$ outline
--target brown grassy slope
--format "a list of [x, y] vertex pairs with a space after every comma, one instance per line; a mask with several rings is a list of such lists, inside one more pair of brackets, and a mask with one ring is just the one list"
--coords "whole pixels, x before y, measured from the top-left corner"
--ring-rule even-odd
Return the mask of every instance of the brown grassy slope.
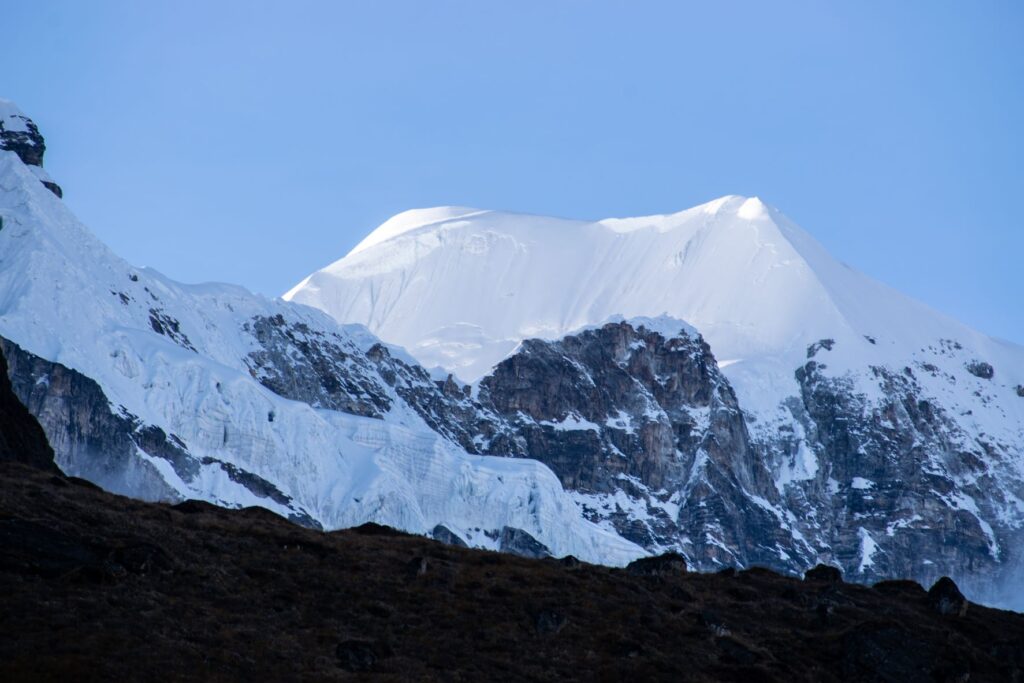
[[625, 571], [460, 549], [376, 527], [325, 534], [301, 528], [261, 510], [228, 511], [193, 502], [174, 508], [120, 498], [79, 482], [12, 463], [0, 465], [0, 680], [320, 680], [364, 675], [379, 680], [893, 680], [1013, 681], [1024, 669], [1024, 615], [971, 605], [965, 617], [937, 615], [917, 585], [894, 585], [888, 590], [801, 581], [758, 570], [734, 575], [633, 576]]

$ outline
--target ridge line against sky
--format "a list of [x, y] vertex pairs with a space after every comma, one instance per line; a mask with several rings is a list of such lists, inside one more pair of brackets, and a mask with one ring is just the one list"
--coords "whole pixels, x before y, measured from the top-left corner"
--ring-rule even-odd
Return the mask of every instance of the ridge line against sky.
[[121, 256], [184, 281], [229, 280], [273, 297], [344, 254], [387, 218], [411, 207], [458, 205], [585, 219], [670, 213], [728, 194], [758, 196], [798, 222], [840, 260], [988, 334], [1024, 344], [1020, 261], [1024, 245], [1020, 204], [1024, 191], [1024, 64], [1024, 5], [1015, 2], [903, 3], [722, 2], [710, 7], [663, 2], [527, 2], [505, 5], [464, 2], [297, 3], [285, 13], [272, 2], [83, 3], [42, 0], [6, 7], [1, 93], [35, 119], [48, 142], [46, 169], [63, 188], [68, 206]]

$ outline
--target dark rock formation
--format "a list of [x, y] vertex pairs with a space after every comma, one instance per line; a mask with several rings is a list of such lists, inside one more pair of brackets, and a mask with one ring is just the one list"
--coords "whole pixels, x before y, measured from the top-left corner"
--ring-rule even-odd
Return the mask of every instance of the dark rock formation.
[[814, 358], [819, 350], [823, 349], [827, 351], [831, 351], [835, 345], [835, 341], [832, 339], [823, 339], [808, 346], [806, 354], [808, 359]]
[[150, 325], [154, 332], [166, 336], [180, 346], [196, 353], [196, 350], [186, 335], [181, 331], [179, 321], [159, 309], [153, 308], [149, 308], [149, 319]]
[[0, 461], [14, 461], [55, 472], [59, 471], [54, 463], [54, 455], [43, 430], [36, 419], [25, 407], [13, 392], [8, 373], [8, 368], [1, 344], [0, 346]]
[[409, 363], [393, 355], [384, 344], [376, 344], [367, 351], [366, 356], [374, 365], [384, 382], [421, 417], [430, 428], [474, 454], [485, 453], [524, 456], [522, 445], [516, 442], [514, 432], [500, 416], [471, 398], [468, 386], [459, 386], [450, 374], [446, 381], [435, 382], [421, 366]]
[[521, 529], [506, 526], [502, 528], [499, 538], [499, 548], [501, 552], [506, 552], [524, 557], [537, 559], [551, 556], [550, 550], [527, 532]]
[[940, 614], [948, 616], [964, 616], [968, 608], [968, 602], [952, 579], [944, 576], [937, 581], [928, 592], [928, 602], [932, 609]]
[[44, 139], [35, 123], [29, 118], [18, 113], [11, 113], [6, 117], [0, 116], [0, 149], [11, 151], [15, 152], [26, 165], [42, 167], [46, 148]]
[[828, 583], [842, 583], [842, 573], [838, 568], [823, 564], [819, 564], [804, 573], [804, 580], [809, 581]]
[[[7, 150], [16, 153], [25, 165], [42, 168], [46, 148], [44, 139], [35, 123], [29, 118], [14, 111], [4, 112], [0, 106], [0, 150]], [[51, 180], [45, 178], [40, 179], [41, 183], [53, 192], [57, 197], [62, 198], [63, 194], [61, 188]]]
[[984, 379], [992, 379], [994, 376], [994, 369], [992, 365], [986, 362], [978, 361], [972, 361], [965, 366], [969, 372], [977, 377]]
[[[720, 372], [711, 351], [702, 338], [683, 334], [666, 339], [661, 333], [624, 323], [613, 323], [556, 341], [529, 340], [480, 382], [478, 403], [507, 422], [516, 436], [505, 441], [552, 468], [566, 488], [585, 494], [583, 505], [590, 519], [610, 521], [621, 535], [651, 550], [678, 549], [700, 570], [731, 564], [770, 564], [800, 570], [810, 561], [810, 550], [782, 528], [771, 505], [780, 499], [760, 454], [753, 447], [734, 392]], [[636, 512], [628, 514], [619, 506], [618, 491], [631, 500]]]
[[[833, 565], [851, 580], [869, 582], [901, 575], [931, 583], [944, 572], [970, 581], [971, 590], [998, 591], [1013, 569], [1020, 533], [999, 527], [992, 505], [1008, 505], [1024, 491], [1001, 491], [998, 471], [987, 464], [1003, 445], [992, 441], [966, 439], [955, 418], [927, 398], [912, 368], [868, 367], [882, 397], [868, 400], [849, 377], [830, 375], [823, 361], [836, 342], [825, 338], [808, 348], [809, 361], [794, 372], [800, 391], [786, 406], [794, 422], [751, 437], [743, 410], [703, 339], [684, 333], [671, 338], [627, 323], [613, 323], [556, 341], [529, 340], [480, 382], [477, 408], [466, 398], [469, 412], [486, 411], [489, 436], [458, 437], [461, 443], [489, 444], [482, 452], [533, 457], [550, 466], [568, 490], [575, 491], [588, 519], [611, 523], [620, 534], [656, 553], [676, 549], [699, 571], [760, 565], [799, 574], [817, 562]], [[799, 458], [812, 460], [807, 474], [780, 484], [767, 471]], [[950, 355], [963, 350], [947, 339], [938, 351]], [[939, 368], [921, 361], [917, 368], [934, 376]], [[478, 426], [462, 421], [462, 429], [471, 434]]]
[[386, 387], [381, 385], [367, 359], [351, 341], [313, 328], [303, 322], [287, 321], [281, 314], [273, 317], [257, 317], [245, 325], [244, 330], [251, 334], [261, 349], [251, 353], [247, 361], [251, 375], [270, 390], [284, 397], [311, 405], [379, 419], [390, 410], [392, 403]]
[[374, 418], [383, 418], [399, 399], [409, 405], [429, 427], [472, 453], [491, 452], [522, 456], [522, 449], [512, 441], [512, 431], [503, 419], [471, 398], [466, 387], [460, 387], [450, 376], [447, 382], [434, 382], [422, 367], [392, 355], [387, 346], [377, 343], [364, 352], [351, 341], [339, 335], [318, 330], [303, 322], [286, 320], [283, 315], [271, 317], [256, 317], [244, 327], [260, 348], [249, 355], [247, 362], [251, 375], [267, 388], [284, 397], [305, 402], [311, 405]]
[[791, 406], [822, 466], [815, 478], [788, 488], [786, 504], [805, 520], [804, 535], [817, 534], [829, 552], [826, 558], [842, 567], [846, 575], [860, 581], [903, 576], [931, 583], [942, 573], [988, 578], [996, 584], [1004, 565], [1001, 549], [1009, 540], [999, 541], [990, 527], [965, 504], [950, 504], [950, 500], [983, 501], [999, 492], [995, 472], [984, 464], [985, 451], [995, 444], [966, 442], [954, 420], [935, 404], [923, 399], [921, 386], [908, 367], [902, 373], [879, 367], [871, 368], [885, 398], [872, 405], [846, 379], [827, 376], [822, 365], [812, 359], [795, 373], [801, 389], [800, 401]]
[[666, 553], [661, 555], [636, 559], [627, 565], [626, 571], [632, 574], [659, 576], [679, 574], [687, 571], [686, 559], [678, 553]]
[[[173, 500], [176, 496], [150, 464], [135, 455], [143, 440], [152, 448], [161, 438], [153, 432], [135, 433], [140, 426], [133, 417], [114, 408], [97, 383], [78, 372], [30, 354], [11, 342], [0, 338], [0, 347], [7, 359], [14, 393], [38, 420], [56, 454], [56, 464], [66, 473], [89, 480], [111, 491], [150, 500]], [[163, 457], [170, 454], [181, 463], [173, 444], [161, 444]]]
[[446, 527], [440, 524], [435, 526], [430, 535], [433, 539], [448, 545], [453, 545], [459, 547], [469, 547], [463, 539]]
[[390, 654], [389, 650], [386, 646], [372, 641], [354, 640], [347, 640], [338, 644], [335, 651], [339, 666], [343, 669], [350, 672], [367, 672], [372, 670], [377, 662]]
[[562, 611], [550, 609], [545, 609], [536, 613], [534, 617], [537, 633], [543, 636], [547, 636], [556, 634], [562, 630], [568, 622], [566, 615]]

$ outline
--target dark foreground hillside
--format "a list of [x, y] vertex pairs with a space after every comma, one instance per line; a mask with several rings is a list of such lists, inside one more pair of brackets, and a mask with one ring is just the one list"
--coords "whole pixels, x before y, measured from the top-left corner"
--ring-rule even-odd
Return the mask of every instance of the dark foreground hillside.
[[383, 680], [760, 680], [1021, 681], [1024, 664], [1024, 615], [969, 605], [964, 615], [955, 599], [939, 605], [915, 584], [898, 583], [877, 587], [794, 579], [758, 570], [729, 575], [684, 574], [670, 567], [650, 575], [554, 560], [535, 560], [457, 548], [375, 527], [324, 534], [301, 528], [260, 509], [229, 511], [192, 501], [175, 507], [147, 504], [108, 494], [82, 482], [15, 463], [0, 464], [0, 680], [239, 680], [340, 679], [361, 674]]

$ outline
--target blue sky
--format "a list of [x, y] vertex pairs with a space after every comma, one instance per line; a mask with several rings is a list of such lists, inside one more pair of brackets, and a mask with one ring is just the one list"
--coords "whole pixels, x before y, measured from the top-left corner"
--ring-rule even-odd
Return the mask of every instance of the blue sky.
[[4, 38], [0, 43], [0, 95], [14, 100], [39, 123], [48, 140], [47, 168], [65, 188], [67, 202], [97, 234], [127, 259], [185, 281], [224, 280], [277, 296], [311, 271], [339, 258], [377, 224], [405, 208], [455, 204], [584, 218], [672, 212], [726, 194], [756, 195], [790, 215], [843, 261], [990, 334], [1024, 343], [1024, 4], [1017, 2], [526, 2], [70, 2], [4, 2]]

